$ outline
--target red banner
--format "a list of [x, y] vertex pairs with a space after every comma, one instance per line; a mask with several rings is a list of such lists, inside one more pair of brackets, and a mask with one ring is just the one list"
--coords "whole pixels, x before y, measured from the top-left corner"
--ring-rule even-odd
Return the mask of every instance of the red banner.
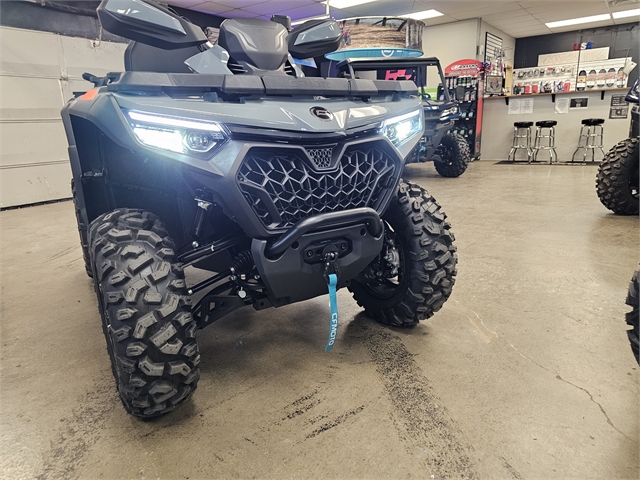
[[459, 76], [468, 77], [466, 76], [474, 77], [478, 76], [479, 67], [481, 66], [481, 62], [474, 59], [464, 59], [453, 63], [445, 68], [445, 76], [451, 77], [455, 77]]

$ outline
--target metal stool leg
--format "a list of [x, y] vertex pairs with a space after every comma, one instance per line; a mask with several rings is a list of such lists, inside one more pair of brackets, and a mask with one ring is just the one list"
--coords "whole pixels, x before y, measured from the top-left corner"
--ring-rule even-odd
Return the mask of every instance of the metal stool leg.
[[531, 159], [529, 163], [538, 161], [537, 160], [537, 155], [539, 151], [540, 141], [540, 127], [536, 127], [536, 132], [533, 149], [533, 154]]
[[527, 134], [526, 132], [527, 137], [526, 139], [527, 145], [527, 159], [528, 163], [531, 163], [531, 157], [533, 153], [533, 150], [531, 146], [531, 127], [527, 127]]
[[554, 155], [556, 164], [558, 161], [557, 153], [555, 147], [555, 127], [551, 127], [549, 135], [550, 135], [549, 143], [550, 145], [550, 164], [554, 163], [553, 161]]
[[513, 137], [512, 146], [507, 158], [507, 161], [512, 161], [511, 157], [513, 154], [513, 161], [515, 161], [515, 153], [517, 150], [517, 144], [518, 146], [517, 138], [518, 128], [514, 126], [514, 133]]
[[587, 129], [586, 143], [584, 149], [583, 159], [583, 163], [586, 163], [587, 154], [590, 143], [591, 133], [591, 126], [588, 126]]
[[583, 132], [585, 127], [584, 124], [581, 128], [579, 137], [578, 141], [578, 145], [572, 156], [571, 163], [575, 162], [575, 156], [581, 148], [580, 143], [583, 136]]
[[601, 151], [603, 155], [603, 157], [607, 155], [606, 154], [603, 149], [603, 138], [604, 132], [603, 125], [599, 125], [600, 129], [599, 140], [598, 147]]

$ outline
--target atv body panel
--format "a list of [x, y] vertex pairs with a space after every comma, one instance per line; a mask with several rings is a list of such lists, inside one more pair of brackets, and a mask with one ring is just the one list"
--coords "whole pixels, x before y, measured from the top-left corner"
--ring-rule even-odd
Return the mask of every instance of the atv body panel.
[[[185, 250], [195, 241], [190, 231], [198, 210], [194, 199], [200, 191], [207, 191], [210, 200], [229, 221], [229, 228], [236, 228], [256, 243], [250, 247], [257, 254], [306, 217], [358, 208], [370, 208], [382, 216], [399, 181], [405, 159], [416, 142], [397, 149], [380, 131], [384, 120], [414, 112], [421, 106], [412, 82], [402, 82], [281, 77], [237, 76], [129, 72], [111, 75], [107, 85], [98, 88], [89, 100], [83, 95], [70, 101], [61, 113], [70, 143], [69, 151], [81, 215], [87, 225], [104, 212], [123, 207], [144, 209], [160, 215], [174, 240]], [[275, 259], [256, 261], [256, 267], [265, 280], [273, 304], [282, 304], [311, 298], [327, 292], [320, 262], [304, 262], [305, 247], [334, 238], [347, 240], [348, 250], [338, 259], [341, 287], [357, 274], [381, 251], [381, 236], [361, 235], [362, 226], [343, 227], [340, 223], [335, 233], [307, 233], [299, 241], [299, 248]], [[180, 118], [223, 125], [225, 138], [215, 153], [189, 155], [142, 144], [134, 133], [135, 123], [129, 116], [133, 112], [162, 119]], [[320, 118], [311, 113], [320, 108], [329, 113], [331, 118]]]

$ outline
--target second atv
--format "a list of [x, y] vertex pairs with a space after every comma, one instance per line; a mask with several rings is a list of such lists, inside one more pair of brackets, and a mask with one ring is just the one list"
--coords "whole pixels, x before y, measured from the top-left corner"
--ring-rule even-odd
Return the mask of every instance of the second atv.
[[[462, 116], [458, 103], [450, 97], [448, 89], [443, 88], [443, 101], [435, 100], [427, 93], [422, 93], [424, 112], [425, 131], [418, 147], [407, 160], [407, 162], [420, 162], [433, 161], [436, 170], [442, 177], [458, 177], [465, 172], [471, 160], [470, 148], [464, 137], [452, 131], [456, 121]], [[427, 72], [432, 71], [438, 74], [441, 84], [445, 86], [445, 78], [439, 60], [435, 58], [399, 57], [395, 58], [349, 58], [339, 63], [335, 69], [335, 75], [339, 77], [360, 78], [372, 78], [382, 80], [412, 80], [422, 92], [427, 83]]]

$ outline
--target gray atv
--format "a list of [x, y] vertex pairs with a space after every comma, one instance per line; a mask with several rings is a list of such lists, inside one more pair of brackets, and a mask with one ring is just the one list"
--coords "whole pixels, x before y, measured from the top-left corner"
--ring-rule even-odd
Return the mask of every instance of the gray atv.
[[[271, 21], [252, 19], [225, 20], [216, 46], [210, 44], [201, 29], [163, 7], [146, 0], [102, 0], [97, 13], [104, 29], [131, 40], [125, 54], [125, 70], [100, 77], [84, 75], [95, 87], [75, 95], [62, 110], [73, 176], [72, 188], [86, 271], [93, 279], [113, 374], [126, 412], [147, 419], [169, 412], [189, 398], [198, 384], [200, 355], [195, 332], [241, 307], [263, 310], [306, 300], [329, 293], [333, 305], [336, 289], [347, 287], [368, 315], [384, 324], [408, 328], [436, 313], [450, 296], [455, 279], [457, 259], [453, 233], [443, 211], [425, 189], [401, 180], [405, 160], [415, 149], [424, 134], [424, 108], [414, 82], [324, 78], [304, 76], [294, 58], [319, 57], [338, 48], [342, 35], [335, 21], [309, 21], [290, 32], [282, 18]], [[329, 333], [328, 350], [336, 342], [337, 312], [332, 304]], [[206, 279], [190, 281], [191, 266], [209, 273]]]
[[[461, 114], [458, 102], [451, 99], [448, 88], [443, 88], [442, 99], [432, 99], [429, 94], [422, 93], [424, 111], [425, 131], [419, 144], [406, 163], [433, 161], [436, 170], [442, 177], [458, 177], [465, 172], [471, 160], [471, 152], [468, 144], [464, 137], [452, 131]], [[342, 61], [335, 67], [335, 75], [340, 78], [367, 78], [384, 79], [390, 76], [412, 80], [423, 91], [427, 83], [427, 75], [430, 70], [438, 75], [442, 86], [446, 85], [445, 78], [439, 60], [435, 58], [398, 57], [400, 58], [350, 58]]]

